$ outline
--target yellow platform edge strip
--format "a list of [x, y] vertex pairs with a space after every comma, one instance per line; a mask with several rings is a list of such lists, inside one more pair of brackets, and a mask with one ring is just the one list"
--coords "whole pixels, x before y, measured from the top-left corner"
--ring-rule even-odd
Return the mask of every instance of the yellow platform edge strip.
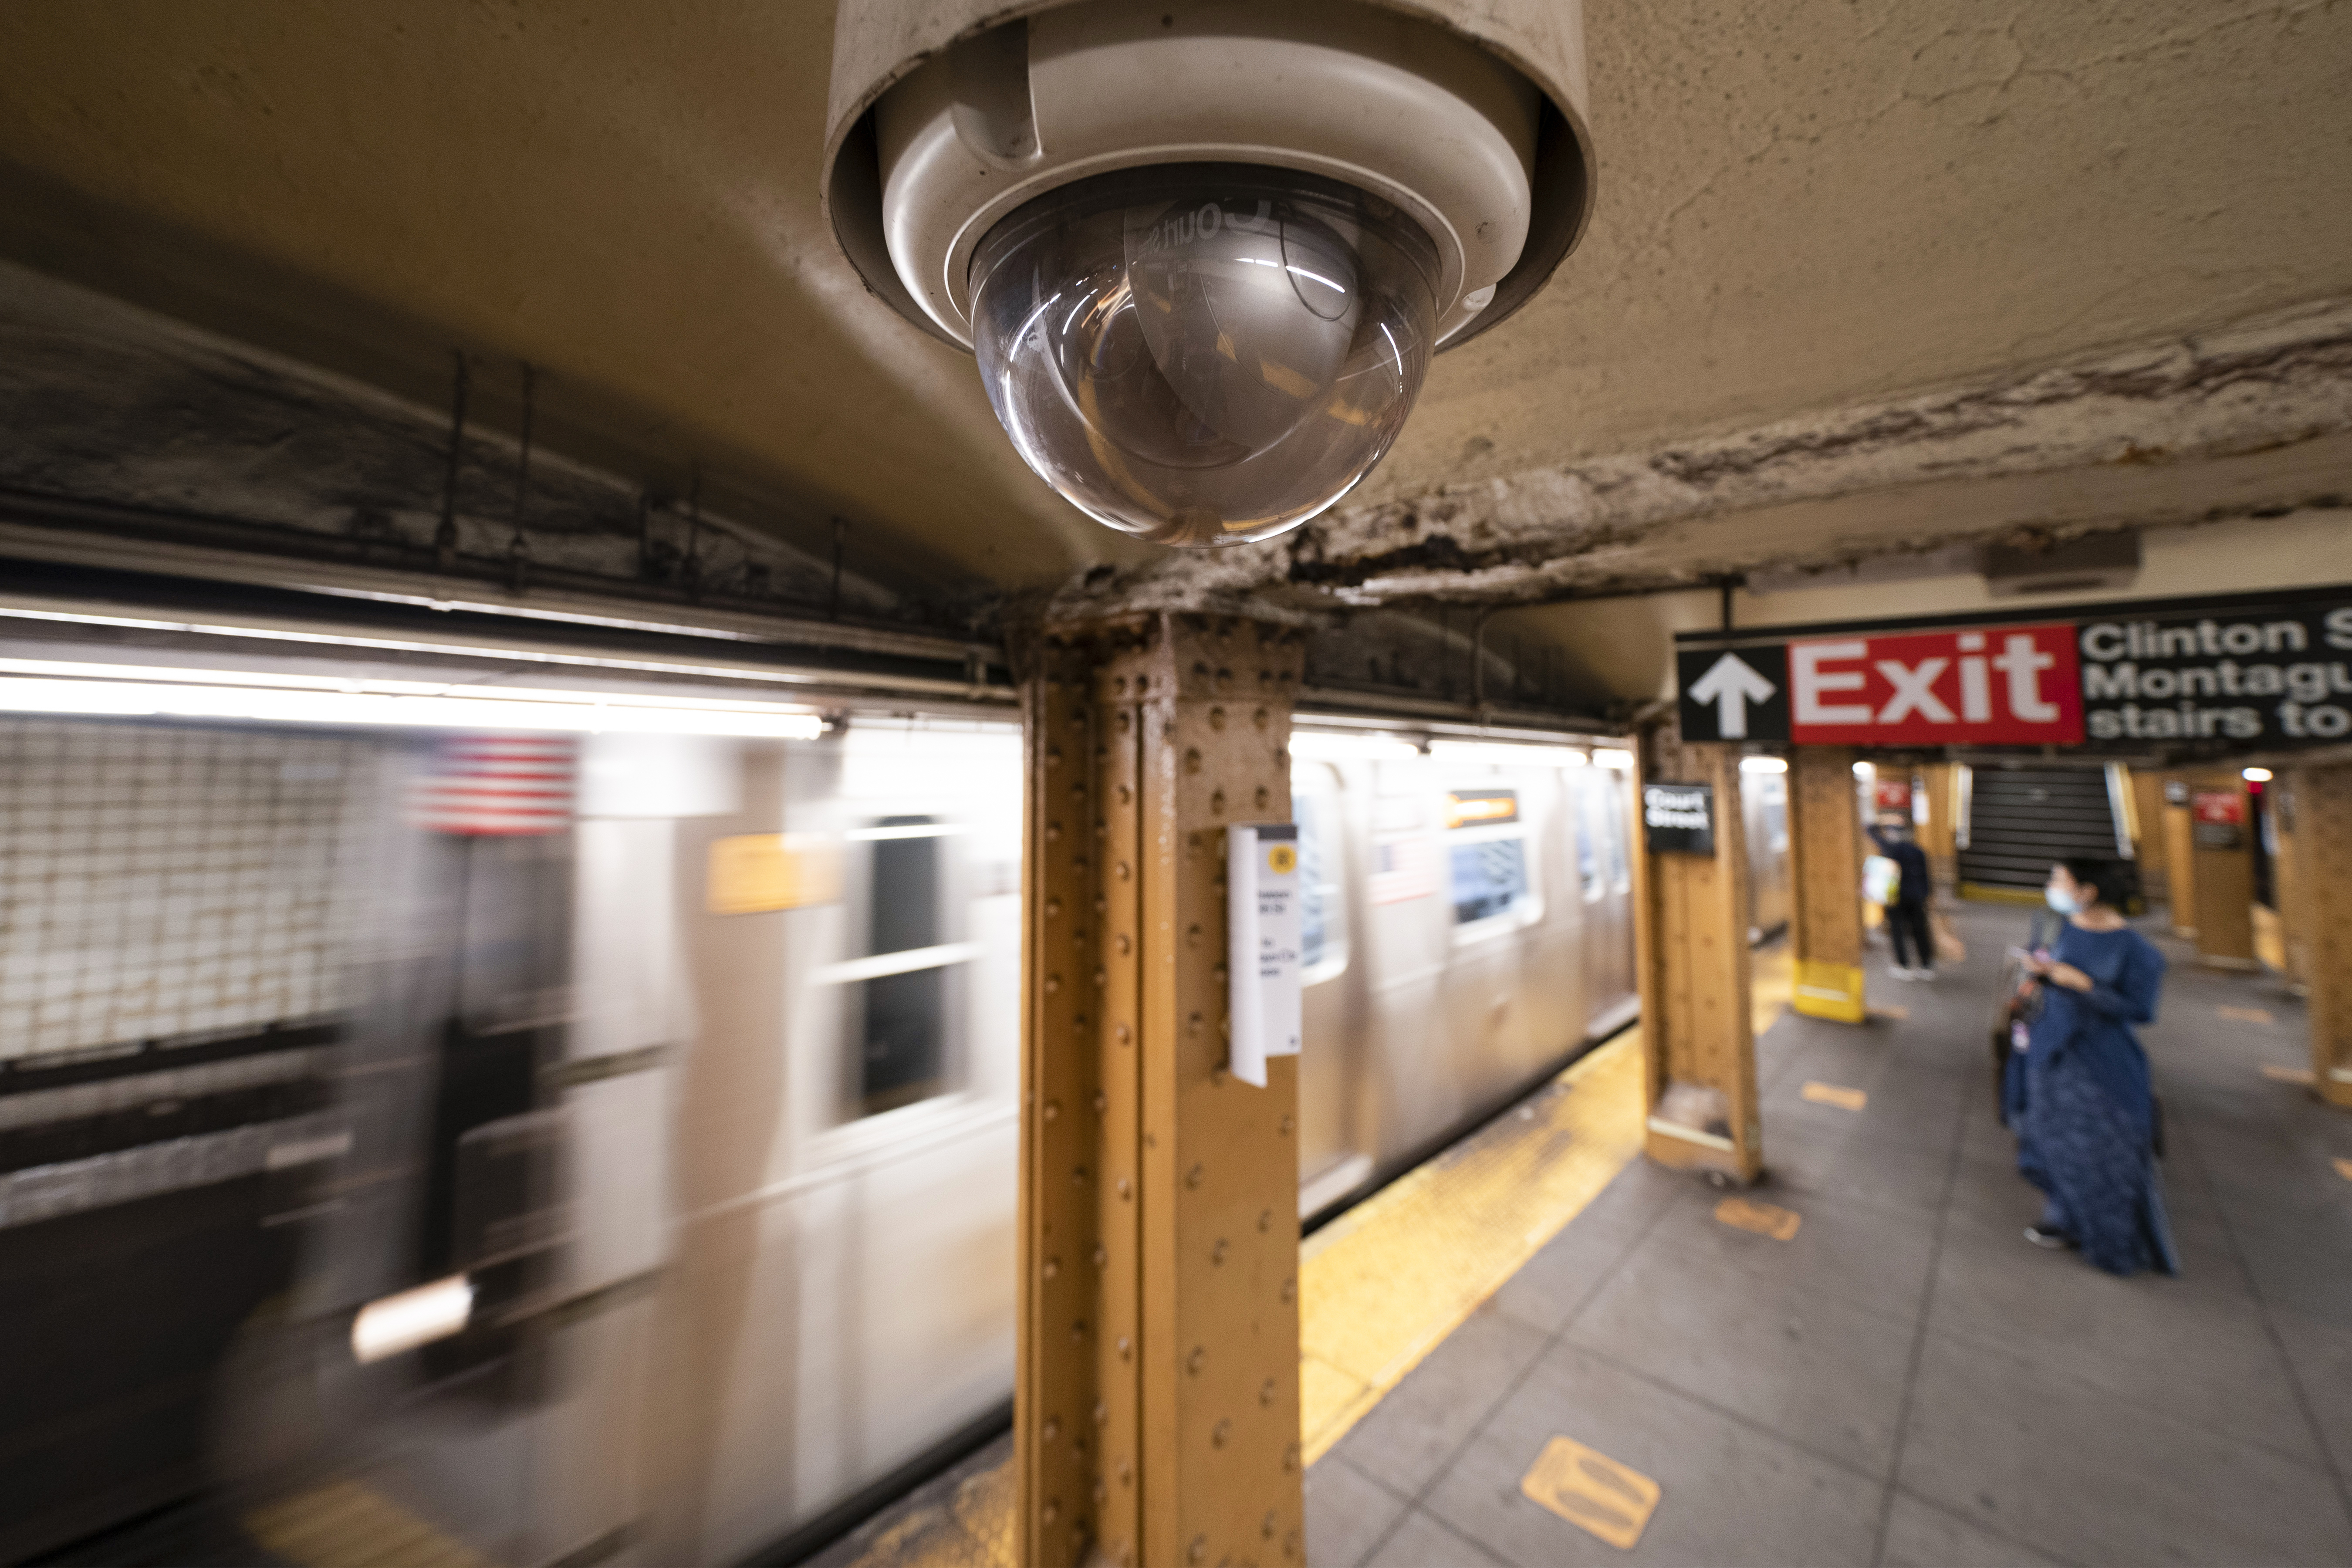
[[[1644, 1121], [1641, 1025], [1635, 1024], [1578, 1060], [1520, 1105], [1351, 1209], [1306, 1240], [1300, 1251], [1302, 1455], [1310, 1465], [1328, 1452], [1423, 1360], [1577, 1216], [1641, 1152]], [[1012, 1498], [1010, 1458], [998, 1469], [967, 1479], [954, 1501], [917, 1510], [867, 1546], [855, 1568], [1010, 1568]], [[1754, 955], [1751, 996], [1753, 1028], [1761, 1035], [1790, 1000], [1793, 979], [1784, 943]]]
[[[1379, 1401], [1589, 1205], [1643, 1149], [1643, 1028], [1638, 1023], [1573, 1064], [1522, 1105], [1363, 1202], [1307, 1240], [1301, 1255], [1302, 1454], [1309, 1465], [1329, 1451]], [[1793, 984], [1784, 944], [1754, 956], [1751, 993], [1753, 1027], [1761, 1034], [1789, 1002]]]

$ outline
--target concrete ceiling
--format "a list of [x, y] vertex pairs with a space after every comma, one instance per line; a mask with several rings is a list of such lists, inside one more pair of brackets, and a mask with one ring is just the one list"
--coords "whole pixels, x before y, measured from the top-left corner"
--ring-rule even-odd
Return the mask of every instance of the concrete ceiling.
[[[852, 564], [940, 591], [1052, 588], [1106, 563], [1121, 587], [1281, 593], [1316, 602], [1482, 597], [1510, 601], [1822, 561], [2024, 526], [2111, 527], [2326, 501], [2352, 486], [2352, 5], [2184, 1], [2058, 6], [1587, 0], [1600, 205], [1583, 247], [1522, 315], [1438, 362], [1405, 437], [1340, 514], [1289, 542], [1176, 562], [1116, 538], [1060, 502], [1016, 459], [984, 404], [971, 363], [899, 321], [858, 285], [822, 226], [815, 199], [833, 0], [351, 5], [128, 0], [0, 10], [0, 253], [430, 405], [446, 401], [450, 350], [540, 367], [541, 440], [576, 461], [675, 487], [698, 464], [713, 507], [821, 557], [835, 514], [851, 518]], [[513, 420], [488, 374], [489, 418]]]

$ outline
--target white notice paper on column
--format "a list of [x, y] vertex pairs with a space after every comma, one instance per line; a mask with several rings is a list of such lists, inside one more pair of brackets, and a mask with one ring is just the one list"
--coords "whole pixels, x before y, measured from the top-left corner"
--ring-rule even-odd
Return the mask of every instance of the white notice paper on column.
[[1302, 911], [1299, 905], [1297, 830], [1291, 823], [1228, 828], [1230, 1024], [1229, 1067], [1236, 1079], [1265, 1088], [1268, 1058], [1299, 1054], [1302, 1025], [1301, 974]]

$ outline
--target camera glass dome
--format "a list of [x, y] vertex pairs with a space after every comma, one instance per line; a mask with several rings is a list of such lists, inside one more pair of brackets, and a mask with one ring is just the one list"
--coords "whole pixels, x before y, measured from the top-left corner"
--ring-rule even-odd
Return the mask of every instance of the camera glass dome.
[[975, 347], [991, 404], [1026, 462], [1059, 492], [1100, 522], [1165, 545], [1210, 546], [1263, 539], [1299, 524], [1338, 501], [1386, 453], [1418, 394], [1433, 346], [1438, 254], [1422, 229], [1391, 205], [1341, 184], [1286, 171], [1240, 165], [1166, 165], [1095, 176], [1041, 195], [998, 224], [975, 249], [970, 277]]

